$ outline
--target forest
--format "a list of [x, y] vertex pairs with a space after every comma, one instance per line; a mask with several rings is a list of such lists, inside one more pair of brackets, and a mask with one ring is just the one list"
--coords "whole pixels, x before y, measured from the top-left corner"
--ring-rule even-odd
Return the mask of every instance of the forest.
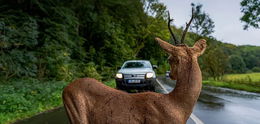
[[[158, 73], [164, 73], [169, 68], [166, 60], [167, 56], [158, 46], [154, 40], [155, 37], [160, 37], [171, 42], [170, 35], [167, 26], [167, 9], [165, 5], [155, 0], [130, 0], [132, 1], [111, 0], [66, 0], [62, 1], [58, 0], [46, 0], [42, 1], [34, 0], [13, 0], [11, 1], [1, 1], [0, 13], [0, 46], [1, 50], [0, 57], [0, 78], [4, 80], [15, 78], [31, 78], [44, 79], [67, 80], [72, 80], [79, 77], [94, 77], [100, 80], [106, 80], [113, 77], [116, 70], [125, 60], [132, 59], [146, 59], [159, 66]], [[260, 72], [260, 47], [254, 46], [238, 46], [231, 44], [222, 43], [211, 36], [203, 35], [203, 33], [189, 32], [186, 36], [186, 44], [193, 45], [195, 41], [201, 38], [207, 39], [208, 43], [208, 48], [205, 54], [200, 59], [200, 63], [204, 77], [213, 77], [218, 78], [227, 73]], [[181, 36], [182, 28], [177, 28], [172, 24], [173, 32], [179, 37]]]

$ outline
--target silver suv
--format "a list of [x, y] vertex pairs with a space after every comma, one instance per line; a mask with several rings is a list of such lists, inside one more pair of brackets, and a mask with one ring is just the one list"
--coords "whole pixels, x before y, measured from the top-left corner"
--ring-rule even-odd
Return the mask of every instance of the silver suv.
[[131, 60], [124, 62], [124, 63], [115, 76], [116, 84], [117, 89], [125, 90], [134, 89], [146, 89], [154, 91], [154, 82], [156, 78], [156, 74], [153, 69], [155, 69], [158, 67], [155, 65], [151, 65], [150, 61], [144, 60]]

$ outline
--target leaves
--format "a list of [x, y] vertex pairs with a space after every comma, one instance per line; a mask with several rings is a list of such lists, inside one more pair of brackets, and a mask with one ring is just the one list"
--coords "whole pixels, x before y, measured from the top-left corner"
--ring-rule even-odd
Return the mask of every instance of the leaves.
[[[19, 114], [20, 113], [25, 113], [34, 109], [38, 109], [43, 103], [46, 106], [50, 104], [57, 105], [61, 104], [61, 94], [62, 90], [65, 86], [68, 83], [64, 82], [51, 82], [53, 81], [47, 82], [40, 82], [37, 80], [32, 80], [29, 79], [25, 80], [20, 80], [18, 81], [14, 80], [10, 82], [3, 84], [0, 85], [0, 90], [2, 95], [0, 97], [0, 113], [6, 113], [4, 114], [13, 113]], [[56, 100], [59, 99], [58, 101]]]
[[240, 4], [241, 6], [241, 11], [243, 14], [243, 15], [240, 19], [241, 21], [245, 23], [244, 28], [245, 30], [249, 28], [251, 26], [257, 29], [259, 29], [260, 27], [260, 1], [258, 0], [243, 0], [243, 2], [242, 0]]
[[203, 36], [208, 36], [214, 32], [214, 28], [215, 26], [213, 21], [209, 16], [207, 13], [203, 12], [202, 13], [201, 7], [202, 9], [202, 4], [195, 5], [193, 2], [191, 5], [194, 9], [195, 10], [194, 13], [194, 18], [193, 22], [191, 26], [191, 29], [196, 33]]
[[[1, 1], [0, 8], [1, 12], [0, 17], [0, 78], [5, 79], [30, 77], [42, 79], [70, 80], [80, 77], [93, 77], [103, 81], [113, 77], [117, 67], [121, 66], [124, 61], [130, 59], [145, 59], [150, 60], [161, 67], [158, 72], [163, 73], [170, 68], [167, 65], [166, 59], [168, 55], [164, 53], [154, 40], [155, 36], [163, 39], [170, 40], [170, 36], [167, 27], [166, 11], [167, 9], [165, 5], [157, 0], [133, 0], [129, 1], [115, 0], [78, 0], [70, 1], [48, 0], [41, 1], [35, 0], [30, 1]], [[208, 54], [205, 55], [209, 61], [203, 69], [210, 70], [205, 67], [211, 67], [212, 63], [217, 66], [213, 67], [223, 66], [218, 63], [221, 58], [226, 61], [226, 57], [212, 58], [217, 52], [222, 56], [222, 51], [229, 56], [233, 54], [241, 54], [247, 68], [251, 69], [258, 66], [259, 62], [253, 59], [256, 55], [252, 51], [253, 56], [247, 55], [252, 52], [242, 52], [235, 49], [241, 49], [234, 46], [223, 46], [217, 40], [212, 37], [205, 37], [210, 40], [208, 43], [210, 48]], [[210, 35], [214, 30], [214, 23], [207, 13], [203, 12], [201, 3], [197, 5], [192, 4], [195, 9], [195, 18], [191, 27], [195, 33], [187, 33], [185, 43], [191, 46], [198, 39]], [[252, 1], [256, 4], [255, 0], [249, 0], [240, 4], [243, 6], [252, 5], [253, 9], [250, 9], [254, 15], [255, 9], [258, 10], [257, 7], [253, 7]], [[182, 29], [171, 26], [178, 39], [181, 35]], [[220, 45], [219, 50], [213, 47]]]

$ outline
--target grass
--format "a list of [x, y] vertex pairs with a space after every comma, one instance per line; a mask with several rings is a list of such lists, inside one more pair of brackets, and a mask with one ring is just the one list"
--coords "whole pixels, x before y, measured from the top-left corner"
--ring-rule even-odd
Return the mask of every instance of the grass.
[[245, 84], [231, 83], [227, 82], [215, 81], [210, 80], [212, 81], [210, 81], [206, 80], [208, 81], [203, 81], [203, 84], [214, 86], [218, 87], [222, 87], [234, 89], [247, 91], [252, 92], [256, 92], [260, 93], [260, 87], [253, 86]]
[[260, 73], [249, 73], [245, 74], [229, 74], [224, 76], [222, 80], [224, 81], [231, 82], [247, 83], [252, 84], [260, 84]]
[[[38, 113], [46, 111], [55, 108], [59, 106], [62, 106], [62, 99], [61, 97], [63, 89], [68, 83], [69, 82], [61, 81], [40, 81], [36, 79], [26, 79], [24, 80], [14, 80], [5, 82], [3, 81], [0, 82], [0, 124], [5, 124], [12, 123], [19, 119], [22, 119], [30, 117], [37, 114]], [[104, 83], [104, 84], [109, 86], [113, 88], [115, 88], [115, 80], [111, 80]]]
[[52, 109], [61, 105], [62, 103], [61, 94], [63, 89], [68, 83], [69, 82], [59, 81], [40, 81], [36, 79], [22, 79], [24, 80], [20, 80], [2, 81], [0, 83], [0, 95], [1, 93], [0, 100], [0, 124], [12, 123], [13, 122], [18, 119], [21, 119], [29, 117], [43, 111], [47, 110]]
[[250, 73], [246, 74], [228, 74], [223, 77], [220, 81], [209, 80], [203, 81], [203, 85], [204, 84], [213, 86], [222, 87], [234, 89], [247, 91], [252, 92], [256, 92], [260, 93], [260, 73]]
[[104, 84], [112, 88], [116, 88], [116, 86], [115, 79], [111, 79], [113, 80], [110, 80], [106, 82], [104, 82]]

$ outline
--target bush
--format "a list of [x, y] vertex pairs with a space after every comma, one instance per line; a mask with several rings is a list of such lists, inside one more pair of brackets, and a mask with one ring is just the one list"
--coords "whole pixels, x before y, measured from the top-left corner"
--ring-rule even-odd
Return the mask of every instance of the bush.
[[84, 71], [83, 72], [87, 77], [94, 78], [98, 80], [101, 80], [102, 78], [102, 77], [97, 71], [94, 63], [91, 62], [91, 63], [86, 64], [85, 68], [84, 66]]
[[0, 123], [1, 123], [30, 115], [32, 115], [47, 109], [49, 109], [53, 107], [60, 106], [62, 103], [61, 95], [63, 88], [69, 83], [61, 81], [57, 82], [58, 81], [52, 81], [44, 82], [34, 79], [27, 79], [25, 80], [14, 80], [7, 82], [0, 82], [0, 95], [1, 93], [0, 100]]
[[253, 67], [252, 70], [254, 72], [260, 72], [260, 67]]

